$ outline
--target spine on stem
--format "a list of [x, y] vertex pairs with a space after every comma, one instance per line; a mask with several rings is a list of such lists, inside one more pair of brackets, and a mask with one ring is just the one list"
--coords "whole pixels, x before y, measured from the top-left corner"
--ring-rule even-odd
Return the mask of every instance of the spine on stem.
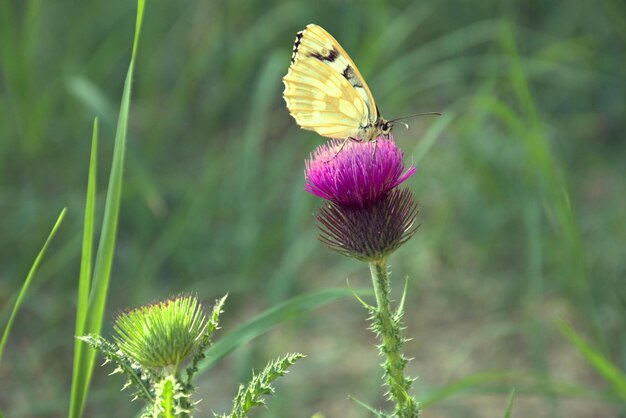
[[385, 360], [383, 364], [385, 381], [389, 388], [388, 397], [395, 402], [396, 406], [394, 416], [401, 418], [415, 418], [419, 416], [418, 402], [408, 393], [413, 380], [405, 375], [404, 370], [409, 360], [401, 353], [401, 348], [406, 341], [401, 335], [402, 327], [403, 303], [396, 312], [392, 312], [390, 297], [390, 281], [385, 259], [373, 261], [369, 262], [377, 304], [372, 310], [372, 318], [373, 324], [371, 328], [377, 335], [381, 341], [379, 349]]

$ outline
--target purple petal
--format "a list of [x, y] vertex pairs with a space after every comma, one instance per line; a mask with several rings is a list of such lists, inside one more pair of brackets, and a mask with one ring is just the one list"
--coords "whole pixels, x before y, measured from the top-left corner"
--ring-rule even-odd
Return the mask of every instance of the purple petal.
[[361, 206], [378, 199], [413, 175], [416, 171], [414, 163], [404, 172], [403, 152], [395, 143], [392, 138], [379, 137], [375, 142], [364, 142], [333, 140], [320, 146], [313, 152], [305, 163], [305, 190], [310, 193], [343, 206]]

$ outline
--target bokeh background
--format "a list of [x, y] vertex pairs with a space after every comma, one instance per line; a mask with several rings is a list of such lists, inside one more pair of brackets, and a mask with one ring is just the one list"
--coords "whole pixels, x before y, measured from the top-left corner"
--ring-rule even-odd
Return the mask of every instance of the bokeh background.
[[[332, 253], [319, 243], [312, 215], [321, 202], [303, 192], [303, 160], [323, 139], [298, 128], [283, 106], [281, 77], [287, 72], [295, 32], [314, 21], [332, 33], [356, 61], [386, 118], [427, 111], [443, 111], [444, 117], [411, 119], [411, 130], [395, 129], [396, 139], [419, 169], [409, 183], [421, 205], [419, 233], [390, 259], [397, 298], [405, 275], [410, 279], [406, 315], [410, 375], [419, 377], [414, 389], [418, 399], [451, 392], [426, 408], [423, 417], [502, 417], [510, 389], [517, 388], [514, 417], [624, 417], [624, 405], [615, 402], [610, 388], [557, 328], [561, 317], [623, 370], [626, 363], [626, 126], [626, 4], [620, 0], [504, 1], [262, 1], [150, 0], [147, 5], [135, 77], [118, 242], [104, 333], [108, 335], [114, 311], [183, 291], [193, 291], [208, 303], [229, 291], [222, 333], [291, 297], [330, 287], [369, 287], [366, 265]], [[0, 369], [0, 406], [8, 417], [57, 417], [66, 415], [70, 386], [79, 255], [92, 120], [97, 115], [101, 122], [99, 178], [103, 198], [110, 164], [115, 123], [134, 30], [135, 2], [126, 0], [0, 1], [0, 301], [3, 322], [36, 254], [62, 207], [70, 209], [19, 315]], [[309, 417], [318, 412], [329, 418], [355, 418], [369, 416], [348, 394], [383, 408], [378, 361], [362, 305], [350, 297], [290, 320], [230, 355], [202, 377], [198, 417], [226, 411], [238, 384], [269, 359], [291, 350], [308, 354], [278, 386], [278, 395], [256, 417]], [[86, 413], [89, 417], [132, 416], [140, 407], [119, 391], [123, 379], [107, 376], [110, 369], [97, 367]]]

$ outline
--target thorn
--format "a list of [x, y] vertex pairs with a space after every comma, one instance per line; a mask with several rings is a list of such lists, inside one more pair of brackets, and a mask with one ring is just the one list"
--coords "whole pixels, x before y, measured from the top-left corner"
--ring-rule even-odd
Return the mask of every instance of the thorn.
[[403, 315], [407, 292], [408, 286], [408, 277], [409, 276], [405, 277], [405, 283], [401, 300], [399, 305], [394, 316], [399, 319], [401, 319]]

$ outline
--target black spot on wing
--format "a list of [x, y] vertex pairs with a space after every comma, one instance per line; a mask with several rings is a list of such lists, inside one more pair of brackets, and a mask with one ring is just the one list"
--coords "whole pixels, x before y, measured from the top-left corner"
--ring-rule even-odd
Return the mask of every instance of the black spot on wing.
[[293, 63], [295, 63], [297, 54], [300, 46], [304, 31], [299, 31], [301, 32], [297, 32], [292, 54], [291, 61]]
[[329, 50], [324, 50], [320, 52], [311, 53], [310, 56], [314, 57], [321, 61], [332, 62], [336, 60], [339, 55], [338, 51], [333, 48]]
[[342, 74], [349, 82], [353, 87], [358, 87], [362, 88], [363, 86], [361, 83], [354, 70], [350, 65], [347, 65]]

